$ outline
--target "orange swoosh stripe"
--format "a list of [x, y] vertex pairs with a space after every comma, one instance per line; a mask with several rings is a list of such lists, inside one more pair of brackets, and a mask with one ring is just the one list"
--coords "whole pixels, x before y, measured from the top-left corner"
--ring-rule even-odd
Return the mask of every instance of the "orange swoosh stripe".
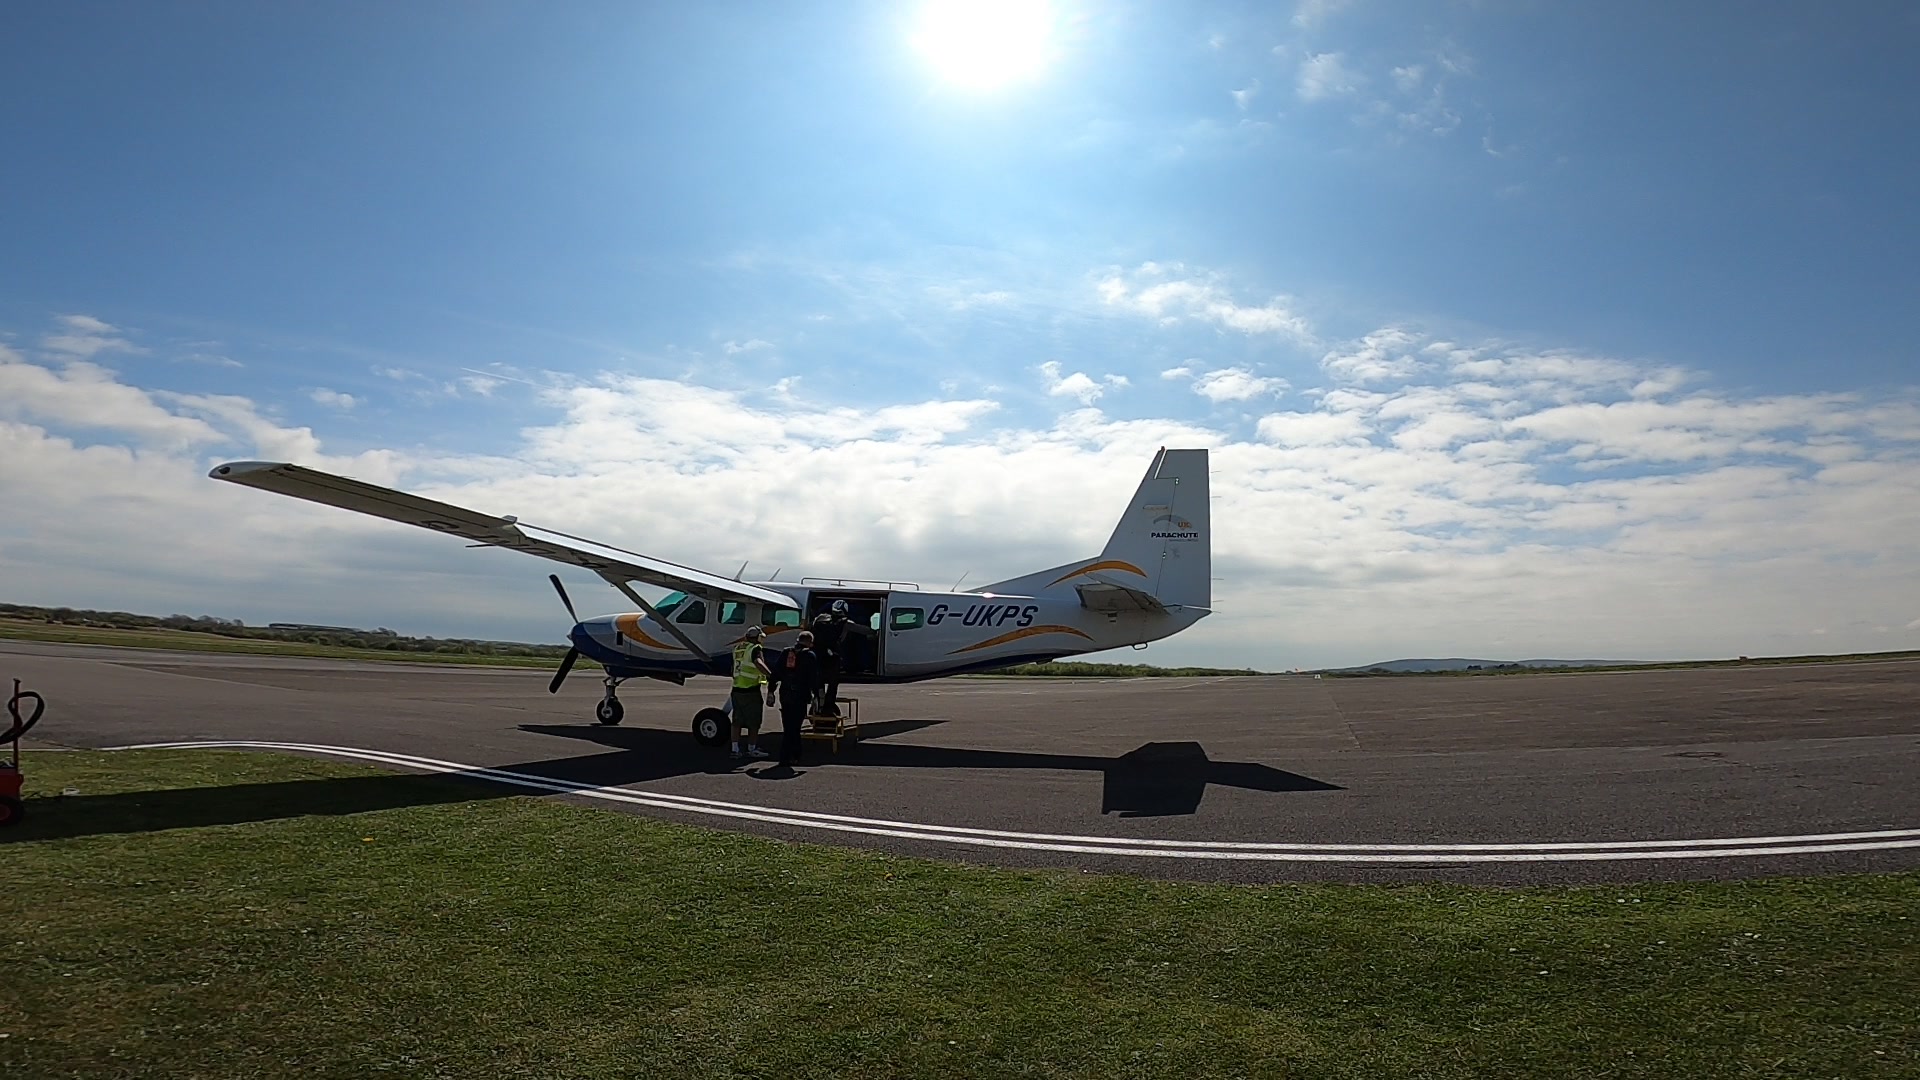
[[616, 617], [615, 624], [616, 630], [625, 636], [645, 646], [666, 651], [681, 651], [679, 646], [665, 644], [653, 638], [640, 627], [641, 616], [637, 614], [627, 614]]
[[1093, 563], [1079, 569], [1072, 571], [1049, 583], [1048, 587], [1062, 582], [1077, 576], [1093, 573], [1101, 570], [1123, 570], [1143, 577], [1147, 576], [1144, 571], [1132, 564], [1121, 560], [1106, 560]]
[[950, 655], [954, 655], [989, 648], [1032, 636], [1045, 634], [1062, 633], [1070, 634], [1092, 641], [1090, 636], [1073, 627], [1055, 624], [1049, 624], [1018, 629], [953, 651]]

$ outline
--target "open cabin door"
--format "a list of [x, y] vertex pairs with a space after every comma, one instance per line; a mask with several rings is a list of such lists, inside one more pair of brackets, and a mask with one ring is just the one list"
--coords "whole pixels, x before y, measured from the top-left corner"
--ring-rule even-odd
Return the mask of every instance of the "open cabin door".
[[841, 645], [842, 659], [841, 678], [842, 682], [864, 682], [884, 674], [885, 635], [882, 631], [889, 593], [867, 590], [823, 588], [814, 586], [808, 598], [804, 624], [811, 629], [819, 615], [829, 614], [835, 600], [845, 601], [849, 609], [848, 622]]

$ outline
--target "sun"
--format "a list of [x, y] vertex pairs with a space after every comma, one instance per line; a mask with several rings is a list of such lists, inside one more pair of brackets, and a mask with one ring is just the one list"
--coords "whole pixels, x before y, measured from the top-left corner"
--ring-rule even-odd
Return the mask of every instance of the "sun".
[[925, 7], [911, 42], [938, 77], [956, 86], [972, 91], [990, 91], [1033, 79], [1046, 68], [1052, 49], [1053, 12], [1046, 0], [930, 0]]

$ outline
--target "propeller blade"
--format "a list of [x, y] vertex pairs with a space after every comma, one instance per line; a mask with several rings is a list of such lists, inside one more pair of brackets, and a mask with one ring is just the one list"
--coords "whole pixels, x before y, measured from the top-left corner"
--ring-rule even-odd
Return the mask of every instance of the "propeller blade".
[[550, 684], [549, 690], [550, 694], [557, 693], [579, 656], [578, 650], [570, 648], [563, 658], [559, 668]]
[[549, 578], [569, 614], [573, 619], [575, 623], [579, 622], [573, 606], [567, 593], [561, 581], [556, 574], [550, 574]]

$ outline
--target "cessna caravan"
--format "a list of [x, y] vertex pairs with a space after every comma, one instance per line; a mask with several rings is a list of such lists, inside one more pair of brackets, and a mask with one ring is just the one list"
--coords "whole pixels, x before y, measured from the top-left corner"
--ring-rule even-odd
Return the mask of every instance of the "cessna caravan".
[[[693, 675], [731, 675], [732, 650], [752, 625], [763, 627], [767, 648], [783, 648], [838, 600], [846, 602], [851, 622], [842, 651], [842, 684], [918, 681], [1148, 643], [1179, 632], [1211, 613], [1208, 457], [1205, 449], [1160, 449], [1100, 554], [964, 591], [930, 591], [902, 582], [810, 577], [795, 581], [742, 581], [534, 526], [287, 463], [236, 461], [212, 468], [211, 478], [346, 509], [461, 537], [476, 546], [503, 547], [590, 570], [624, 594], [639, 610], [579, 619], [557, 574], [549, 577], [574, 623], [569, 648], [549, 687], [556, 694], [576, 661], [583, 657], [604, 669], [604, 694], [594, 713], [600, 724], [620, 724], [625, 712], [616, 690], [626, 680], [642, 676], [680, 684]], [[729, 737], [726, 711], [709, 708], [694, 717], [693, 732], [700, 742], [717, 746]], [[632, 587], [636, 583], [672, 591], [651, 603]]]

